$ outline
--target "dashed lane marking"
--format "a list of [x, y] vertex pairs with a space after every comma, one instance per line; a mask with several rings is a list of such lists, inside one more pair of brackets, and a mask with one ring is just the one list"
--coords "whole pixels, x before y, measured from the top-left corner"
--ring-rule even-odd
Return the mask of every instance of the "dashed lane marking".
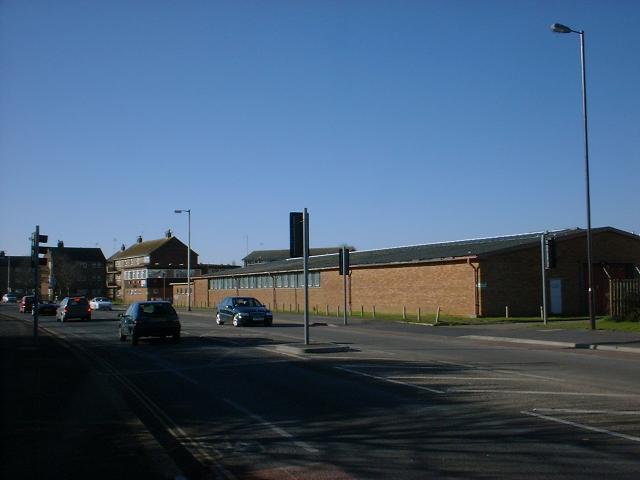
[[319, 450], [302, 441], [296, 439], [292, 434], [252, 412], [235, 402], [226, 398], [222, 398], [223, 401], [232, 407], [275, 432], [282, 437], [289, 439], [297, 446], [305, 450], [310, 453], [319, 453]]
[[632, 436], [601, 428], [591, 426], [575, 422], [554, 417], [548, 415], [544, 415], [529, 411], [521, 411], [522, 414], [531, 416], [554, 422], [575, 427], [581, 429], [595, 432], [636, 442], [640, 442], [640, 437]]
[[442, 394], [446, 393], [444, 391], [431, 388], [423, 386], [391, 379], [390, 378], [364, 373], [350, 368], [338, 367], [332, 367], [338, 370], [345, 371], [354, 374], [382, 381], [405, 386], [421, 390], [424, 390], [433, 393]]

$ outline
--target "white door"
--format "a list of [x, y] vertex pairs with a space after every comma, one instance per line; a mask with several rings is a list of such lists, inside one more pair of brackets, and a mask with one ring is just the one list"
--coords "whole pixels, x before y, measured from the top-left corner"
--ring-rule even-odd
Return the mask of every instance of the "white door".
[[550, 310], [552, 314], [562, 314], [562, 280], [553, 278], [549, 280], [550, 294]]

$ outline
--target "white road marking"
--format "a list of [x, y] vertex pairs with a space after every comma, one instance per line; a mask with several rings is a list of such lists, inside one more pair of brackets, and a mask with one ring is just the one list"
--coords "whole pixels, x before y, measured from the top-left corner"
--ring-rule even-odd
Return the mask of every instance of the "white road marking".
[[618, 415], [631, 415], [633, 416], [640, 415], [640, 411], [628, 411], [606, 410], [598, 410], [576, 409], [567, 409], [545, 408], [534, 408], [533, 411], [536, 412], [566, 413], [577, 414], [595, 414]]
[[538, 414], [534, 412], [523, 411], [520, 413], [527, 415], [547, 420], [554, 422], [572, 426], [581, 429], [601, 433], [612, 436], [625, 439], [636, 442], [640, 442], [640, 437], [633, 436], [620, 433], [596, 427], [594, 427], [578, 423], [545, 415]]
[[[361, 364], [349, 364], [343, 365], [343, 367], [354, 368], [361, 368], [384, 369], [420, 369], [418, 370], [426, 369], [445, 370], [440, 366], [433, 366], [411, 365], [400, 364], [394, 365], [365, 364], [363, 363]], [[380, 359], [383, 360], [389, 360], [387, 359]]]
[[511, 378], [489, 377], [477, 377], [451, 376], [429, 375], [415, 375], [413, 376], [391, 376], [387, 378], [402, 380], [420, 380], [424, 379], [447, 380], [475, 381], [523, 381], [519, 378]]
[[471, 365], [467, 364], [444, 361], [437, 360], [436, 362], [448, 365], [456, 366], [460, 366], [472, 369], [489, 371], [492, 372], [508, 374], [537, 379], [560, 382], [566, 382], [566, 380], [557, 378], [533, 374], [528, 374], [520, 372], [507, 370], [503, 369], [496, 369], [475, 365]]
[[226, 398], [222, 398], [223, 401], [237, 410], [248, 416], [259, 423], [267, 427], [275, 432], [279, 435], [292, 441], [294, 444], [310, 453], [319, 453], [319, 450], [300, 440], [296, 440], [294, 436], [288, 432], [258, 415], [251, 412], [242, 406], [231, 400]]
[[548, 395], [573, 396], [603, 397], [620, 398], [632, 398], [639, 397], [640, 395], [634, 394], [617, 394], [597, 393], [575, 392], [542, 391], [522, 390], [507, 390], [485, 389], [461, 389], [453, 388], [451, 389], [447, 389], [447, 393], [498, 393], [503, 394]]
[[376, 379], [379, 380], [410, 387], [435, 393], [442, 394], [446, 392], [439, 390], [423, 386], [395, 380], [385, 377], [378, 376], [365, 373], [355, 370], [349, 368], [339, 367], [337, 366], [333, 368], [340, 370], [348, 372], [354, 374]]

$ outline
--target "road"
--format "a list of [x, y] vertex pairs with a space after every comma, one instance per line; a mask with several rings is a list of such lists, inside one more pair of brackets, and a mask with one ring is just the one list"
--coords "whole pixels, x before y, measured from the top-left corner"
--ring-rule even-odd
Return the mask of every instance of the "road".
[[[349, 352], [299, 355], [277, 351], [278, 345], [300, 342], [304, 333], [298, 316], [277, 315], [273, 327], [247, 327], [217, 326], [211, 317], [182, 313], [183, 339], [178, 346], [163, 340], [142, 340], [137, 347], [118, 341], [116, 312], [96, 312], [92, 321], [56, 323], [50, 316], [39, 319], [43, 334], [52, 335], [86, 360], [123, 400], [136, 420], [140, 420], [185, 478], [291, 479], [490, 478], [526, 476], [533, 478], [637, 478], [640, 464], [640, 356], [608, 352], [499, 345], [438, 333], [426, 327], [382, 322], [367, 322], [346, 326], [320, 323], [310, 328], [312, 342], [332, 342], [350, 346]], [[0, 312], [8, 317], [30, 319], [15, 312], [15, 307], [3, 306]]]

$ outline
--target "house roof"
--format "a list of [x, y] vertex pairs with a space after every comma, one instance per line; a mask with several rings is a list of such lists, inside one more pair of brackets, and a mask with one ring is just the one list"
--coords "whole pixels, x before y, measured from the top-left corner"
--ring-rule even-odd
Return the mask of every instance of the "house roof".
[[166, 237], [159, 239], [137, 242], [127, 248], [123, 251], [121, 250], [112, 255], [108, 260], [111, 261], [122, 259], [137, 257], [146, 256], [170, 242], [176, 241], [183, 245], [185, 245], [176, 237], [172, 236], [170, 237]]
[[[411, 264], [425, 263], [464, 258], [479, 258], [518, 249], [539, 246], [541, 232], [514, 235], [437, 243], [387, 248], [383, 249], [354, 251], [350, 253], [350, 263], [351, 267]], [[267, 263], [255, 264], [227, 272], [219, 272], [199, 277], [204, 278], [231, 276], [247, 274], [299, 271], [303, 269], [303, 259], [295, 258]], [[334, 269], [338, 267], [338, 253], [309, 257], [309, 268], [313, 270]], [[560, 239], [584, 235], [586, 230], [580, 229], [569, 229], [550, 232], [555, 238]], [[604, 231], [612, 231], [626, 235], [632, 235], [640, 240], [639, 236], [609, 227], [592, 229], [593, 234]]]
[[59, 255], [64, 255], [75, 261], [98, 262], [105, 262], [105, 256], [100, 248], [69, 247], [64, 247], [49, 247], [49, 250], [53, 256]]
[[[257, 250], [252, 252], [242, 259], [246, 263], [254, 263], [258, 262], [262, 263], [288, 259], [290, 255], [289, 249], [280, 249], [278, 250]], [[327, 248], [310, 248], [310, 255], [313, 256], [335, 253], [339, 252], [342, 247], [329, 247]]]

